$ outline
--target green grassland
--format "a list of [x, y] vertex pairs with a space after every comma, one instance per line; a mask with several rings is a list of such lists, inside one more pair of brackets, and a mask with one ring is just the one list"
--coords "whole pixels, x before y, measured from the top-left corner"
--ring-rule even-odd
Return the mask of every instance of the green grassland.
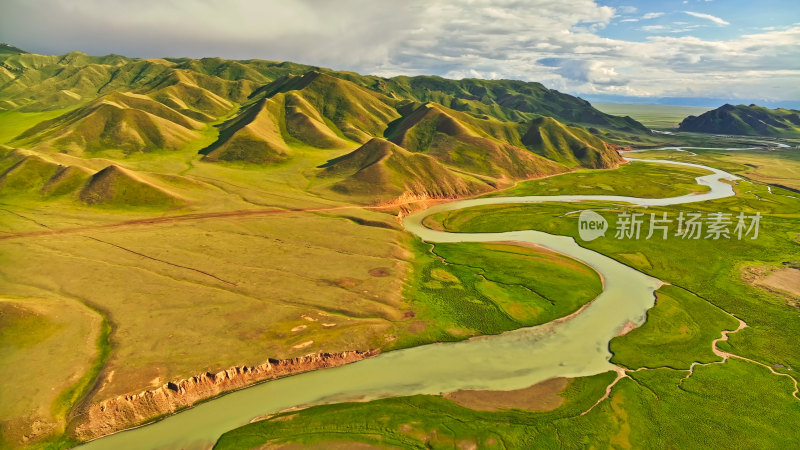
[[800, 190], [800, 153], [795, 149], [786, 149], [776, 148], [767, 150], [726, 151], [722, 150], [703, 149], [691, 150], [695, 155], [685, 152], [670, 150], [658, 150], [636, 153], [636, 158], [643, 158], [668, 159], [714, 166], [755, 181], [786, 187], [796, 190]]
[[567, 195], [571, 194], [632, 196], [648, 198], [663, 198], [707, 191], [709, 187], [697, 185], [694, 178], [709, 174], [707, 170], [678, 166], [668, 166], [643, 163], [635, 161], [624, 165], [613, 171], [597, 171], [584, 170], [537, 180], [521, 182], [512, 188], [488, 195], [491, 196]]
[[429, 244], [415, 240], [412, 247], [416, 260], [403, 297], [411, 300], [416, 318], [406, 326], [417, 332], [403, 335], [395, 345], [401, 347], [436, 341], [451, 341], [478, 334], [490, 334], [548, 322], [571, 313], [596, 297], [602, 290], [599, 275], [587, 266], [551, 251], [506, 244]]
[[[481, 448], [529, 448], [535, 444], [539, 447], [557, 446], [558, 439], [555, 430], [546, 423], [577, 415], [590, 407], [613, 378], [612, 372], [573, 380], [562, 394], [565, 403], [555, 411], [536, 413], [518, 411], [482, 412], [470, 410], [438, 396], [420, 396], [384, 399], [370, 402], [320, 406], [293, 413], [285, 413], [226, 433], [218, 442], [214, 449], [257, 448], [265, 444], [279, 445], [284, 443], [323, 444], [328, 440], [365, 441], [377, 446], [392, 446], [406, 448], [451, 448], [477, 446]], [[542, 420], [539, 426], [529, 426], [531, 416]]]
[[[199, 373], [315, 352], [397, 348], [503, 331], [546, 322], [575, 311], [600, 292], [600, 278], [585, 266], [552, 252], [505, 244], [424, 244], [405, 235], [397, 219], [403, 198], [467, 196], [574, 169], [574, 174], [518, 186], [531, 191], [577, 188], [590, 192], [631, 191], [648, 178], [646, 193], [689, 192], [694, 172], [682, 169], [670, 172], [632, 164], [619, 169], [620, 177], [580, 168], [613, 168], [620, 160], [612, 144], [665, 142], [634, 120], [607, 115], [581, 100], [534, 83], [416, 77], [378, 78], [289, 63], [203, 59], [132, 59], [115, 55], [93, 57], [77, 52], [55, 57], [12, 52], [0, 55], [0, 279], [4, 386], [0, 397], [0, 430], [6, 445], [70, 445], [69, 432], [88, 405], [117, 395], [135, 393]], [[725, 294], [752, 296], [768, 305], [759, 316], [753, 303], [740, 312], [756, 325], [733, 337], [728, 347], [759, 358], [773, 347], [782, 364], [795, 364], [787, 339], [768, 339], [772, 322], [790, 317], [775, 298], [755, 288], [731, 284]], [[665, 298], [653, 311], [662, 333], [672, 333], [681, 311], [696, 322], [687, 335], [672, 340], [663, 356], [677, 365], [686, 363], [679, 353], [728, 325], [705, 314], [693, 299], [676, 294]], [[559, 418], [590, 407], [613, 374], [571, 381]], [[678, 280], [677, 269], [634, 248], [622, 248], [616, 256]], [[789, 252], [775, 235], [758, 253], [729, 249], [739, 257], [775, 262]], [[788, 198], [780, 197], [771, 212], [779, 220], [792, 221]], [[680, 285], [723, 307], [733, 307], [699, 287]], [[634, 333], [614, 345], [637, 345], [651, 338]], [[421, 404], [450, 405], [445, 399], [420, 397]], [[633, 366], [641, 363], [621, 350], [619, 356]], [[708, 272], [723, 263], [703, 260]], [[708, 347], [691, 355], [706, 361]], [[470, 220], [446, 218], [445, 226]], [[507, 419], [516, 433], [518, 416]]]
[[[0, 300], [0, 376], [4, 380], [0, 388], [0, 422], [3, 432], [1, 444], [13, 445], [21, 441], [27, 435], [63, 433], [68, 413], [76, 399], [72, 394], [84, 389], [97, 373], [91, 369], [94, 361], [103, 359], [95, 344], [102, 338], [103, 317], [72, 298], [51, 295], [37, 298], [16, 297], [5, 293]], [[35, 422], [35, 428], [31, 429], [31, 422]]]
[[678, 128], [679, 123], [688, 116], [693, 115], [699, 115], [712, 109], [703, 107], [687, 106], [659, 105], [635, 104], [611, 103], [592, 103], [596, 108], [605, 113], [617, 116], [629, 116], [646, 126], [650, 128], [664, 130]]
[[[561, 394], [567, 399], [562, 407], [547, 413], [512, 411], [489, 413], [463, 408], [433, 395], [381, 400], [367, 403], [322, 406], [276, 416], [226, 433], [218, 442], [217, 448], [254, 448], [267, 444], [299, 443], [320, 445], [340, 439], [416, 448], [445, 448], [462, 444], [490, 448], [548, 447], [687, 448], [702, 445], [777, 448], [797, 446], [798, 440], [790, 425], [800, 418], [800, 401], [791, 394], [795, 388], [790, 378], [773, 374], [767, 367], [735, 357], [724, 362], [711, 351], [712, 341], [739, 326], [733, 315], [749, 325], [716, 345], [722, 350], [751, 359], [792, 377], [800, 359], [793, 337], [800, 333], [794, 304], [741, 280], [741, 268], [755, 263], [779, 266], [797, 259], [800, 200], [784, 189], [742, 181], [737, 184], [735, 197], [696, 204], [646, 209], [642, 212], [666, 213], [673, 218], [681, 211], [762, 213], [763, 217], [758, 240], [683, 240], [673, 236], [666, 240], [615, 240], [612, 231], [606, 237], [582, 244], [672, 284], [661, 288], [645, 325], [611, 341], [614, 362], [632, 370], [613, 387], [610, 397], [582, 416], [576, 409], [569, 391]], [[555, 204], [482, 206], [440, 215], [434, 220], [449, 231], [486, 232], [532, 229], [577, 237], [577, 223], [574, 203]], [[594, 209], [610, 219], [631, 206], [586, 202], [579, 207]], [[607, 373], [589, 379], [599, 382], [591, 397], [596, 401], [601, 398], [600, 380], [608, 385], [611, 377]], [[580, 411], [589, 410], [592, 402], [587, 398]]]
[[667, 367], [675, 369], [688, 369], [693, 362], [706, 363], [722, 360], [713, 353], [710, 342], [719, 337], [721, 330], [735, 330], [738, 326], [738, 322], [727, 314], [696, 295], [674, 286], [667, 285], [658, 290], [655, 306], [649, 310], [645, 324], [611, 341], [610, 349], [613, 354], [612, 362], [630, 369]]
[[[791, 343], [793, 334], [800, 331], [792, 317], [796, 313], [786, 301], [751, 286], [740, 279], [740, 268], [754, 261], [777, 265], [797, 259], [797, 223], [800, 216], [800, 198], [792, 197], [792, 192], [773, 187], [771, 195], [764, 185], [740, 182], [735, 197], [696, 204], [659, 208], [649, 208], [644, 212], [659, 215], [664, 211], [674, 220], [680, 211], [720, 212], [753, 214], [757, 211], [764, 215], [758, 239], [687, 240], [683, 239], [617, 240], [608, 232], [609, 238], [596, 240], [583, 245], [696, 294], [747, 322], [751, 326], [732, 336], [727, 346], [742, 354], [770, 365], [777, 363], [798, 368], [800, 355]], [[576, 216], [563, 216], [576, 209], [576, 204], [550, 204], [546, 205], [524, 205], [472, 208], [438, 220], [448, 230], [476, 232], [495, 232], [513, 229], [538, 229], [547, 232], [577, 236]], [[585, 207], [599, 211], [610, 219], [627, 207], [586, 203]], [[644, 259], [626, 257], [637, 252], [647, 253]]]
[[690, 378], [681, 382], [687, 371], [659, 369], [633, 373], [615, 386], [611, 398], [582, 416], [602, 394], [614, 375], [610, 373], [573, 380], [563, 394], [564, 404], [555, 411], [534, 413], [516, 410], [488, 412], [470, 410], [437, 396], [421, 396], [387, 399], [370, 402], [320, 406], [296, 412], [283, 413], [224, 434], [213, 448], [220, 449], [261, 448], [295, 443], [310, 446], [326, 447], [331, 442], [366, 442], [378, 448], [648, 448], [693, 448], [700, 445], [776, 448], [794, 447], [798, 437], [791, 431], [792, 424], [800, 418], [798, 402], [790, 393], [792, 387], [789, 381], [753, 364], [733, 360], [726, 363], [699, 367]]

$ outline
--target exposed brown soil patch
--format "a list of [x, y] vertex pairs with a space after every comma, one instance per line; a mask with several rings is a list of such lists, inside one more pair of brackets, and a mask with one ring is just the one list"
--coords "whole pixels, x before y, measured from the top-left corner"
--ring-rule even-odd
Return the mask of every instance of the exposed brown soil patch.
[[757, 283], [769, 288], [779, 290], [790, 294], [800, 299], [800, 270], [793, 268], [785, 268], [773, 272], [761, 280]]
[[786, 300], [789, 305], [795, 308], [800, 308], [800, 270], [793, 267], [779, 268], [767, 266], [750, 266], [741, 268], [740, 277], [744, 282], [782, 297]]
[[374, 268], [369, 270], [368, 272], [370, 276], [377, 277], [385, 277], [390, 275], [391, 273], [390, 269], [385, 267], [377, 267], [379, 268]]
[[444, 394], [444, 397], [460, 405], [474, 410], [493, 411], [508, 409], [517, 409], [531, 411], [549, 411], [558, 408], [565, 401], [559, 394], [566, 388], [569, 382], [566, 378], [553, 378], [541, 382], [527, 388], [505, 391], [475, 390], [461, 390]]

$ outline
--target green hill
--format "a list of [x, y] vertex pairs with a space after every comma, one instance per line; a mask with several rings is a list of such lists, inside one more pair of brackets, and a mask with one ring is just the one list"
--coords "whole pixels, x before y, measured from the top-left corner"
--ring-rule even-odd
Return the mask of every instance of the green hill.
[[262, 87], [253, 94], [253, 100], [234, 117], [220, 126], [218, 140], [202, 151], [210, 161], [243, 161], [262, 164], [283, 161], [292, 155], [291, 144], [299, 144], [319, 148], [340, 148], [363, 142], [382, 134], [388, 123], [400, 116], [391, 105], [394, 100], [363, 88], [353, 83], [312, 70], [302, 76], [286, 76]]
[[13, 140], [16, 144], [37, 148], [61, 150], [74, 154], [79, 154], [107, 149], [119, 149], [127, 153], [151, 151], [161, 149], [178, 149], [200, 136], [196, 131], [203, 128], [202, 124], [146, 96], [129, 93], [113, 92], [85, 106], [50, 120], [42, 122], [24, 132]]
[[519, 135], [519, 124], [494, 120], [480, 119], [430, 103], [417, 106], [411, 105], [403, 109], [409, 112], [387, 131], [387, 136], [392, 142], [413, 152], [422, 152], [434, 157], [444, 164], [475, 175], [484, 175], [500, 179], [522, 179], [562, 172], [566, 170], [563, 166], [533, 153], [523, 148]]
[[14, 164], [0, 175], [0, 193], [5, 194], [16, 192], [22, 192], [39, 191], [63, 168], [57, 164], [47, 161], [40, 157], [35, 155], [25, 155], [20, 153], [16, 153], [3, 158]]
[[[393, 99], [432, 102], [479, 117], [483, 116], [511, 122], [526, 121], [541, 116], [553, 117], [564, 123], [581, 125], [614, 132], [612, 136], [649, 135], [649, 130], [634, 120], [605, 114], [594, 108], [586, 101], [545, 87], [539, 83], [508, 80], [481, 80], [475, 79], [453, 80], [432, 76], [382, 78], [309, 66], [295, 63], [257, 60], [232, 61], [215, 58], [192, 59], [186, 58], [140, 59], [111, 55], [97, 57], [74, 52], [63, 55], [39, 55], [23, 53], [0, 53], [0, 101], [8, 101], [28, 111], [41, 111], [83, 104], [111, 91], [120, 90], [150, 94], [176, 84], [194, 84], [226, 100], [243, 105], [252, 91], [287, 76], [296, 76], [312, 72], [347, 81], [361, 88]], [[217, 110], [212, 116], [222, 118]]]
[[79, 196], [80, 200], [89, 205], [122, 206], [136, 206], [156, 208], [178, 205], [183, 202], [175, 195], [139, 175], [115, 165], [111, 165], [93, 175], [80, 191]]
[[4, 43], [0, 43], [0, 55], [22, 54], [26, 52], [12, 45]]
[[612, 168], [617, 166], [622, 160], [618, 153], [599, 138], [588, 131], [578, 127], [568, 127], [549, 117], [532, 120], [529, 130], [522, 136], [522, 141], [525, 146], [540, 155], [551, 160], [556, 161], [569, 167], [604, 168]]
[[270, 99], [265, 98], [245, 108], [235, 117], [222, 124], [219, 128], [219, 137], [213, 144], [200, 152], [205, 155], [205, 160], [212, 161], [241, 161], [260, 164], [279, 162], [288, 159], [292, 153], [284, 138], [279, 119], [282, 105]]
[[770, 109], [752, 104], [748, 106], [742, 105], [735, 106], [727, 104], [721, 107], [698, 116], [689, 116], [680, 123], [679, 128], [682, 131], [735, 135], [762, 136], [792, 138], [800, 138], [800, 111], [785, 109]]
[[410, 152], [390, 142], [380, 138], [373, 138], [353, 152], [330, 161], [323, 166], [324, 170], [319, 174], [323, 178], [343, 178], [331, 186], [332, 191], [350, 196], [365, 197], [375, 201], [382, 201], [401, 196], [414, 196], [440, 198], [455, 197], [488, 191], [493, 188], [489, 184], [476, 178], [459, 174], [448, 168], [433, 157], [423, 154]]
[[13, 149], [3, 146], [0, 150], [0, 196], [6, 196], [19, 194], [52, 197], [76, 192], [92, 175], [92, 171], [78, 166], [64, 165], [50, 160], [45, 156], [30, 151]]
[[20, 195], [37, 198], [49, 198], [67, 196], [73, 201], [91, 205], [119, 207], [125, 208], [132, 207], [163, 208], [180, 205], [184, 203], [178, 195], [171, 192], [158, 181], [115, 165], [111, 165], [102, 170], [96, 172], [80, 166], [61, 164], [50, 160], [48, 156], [25, 150], [11, 150], [3, 147], [0, 159], [0, 198]]
[[[355, 155], [390, 151], [384, 162], [344, 176], [340, 169], [308, 172], [324, 177], [322, 184], [335, 184], [333, 192], [370, 193], [363, 177], [368, 175], [379, 181], [376, 193], [455, 196], [581, 167], [610, 169], [621, 161], [613, 146], [605, 142], [648, 141], [649, 130], [631, 118], [606, 115], [581, 99], [549, 89], [538, 83], [507, 80], [448, 79], [432, 76], [381, 78], [287, 62], [255, 60], [230, 61], [218, 58], [183, 58], [137, 59], [117, 55], [91, 56], [77, 51], [61, 55], [40, 55], [10, 51], [0, 54], [0, 112], [21, 125], [5, 136], [17, 136], [6, 143], [46, 154], [56, 152], [81, 157], [128, 158], [145, 153], [199, 151], [204, 162], [244, 162], [260, 167], [293, 161], [308, 168], [361, 146]], [[64, 181], [81, 174], [64, 172]], [[378, 146], [376, 138], [392, 141]], [[400, 163], [414, 166], [400, 171]], [[93, 173], [101, 164], [91, 163]]]

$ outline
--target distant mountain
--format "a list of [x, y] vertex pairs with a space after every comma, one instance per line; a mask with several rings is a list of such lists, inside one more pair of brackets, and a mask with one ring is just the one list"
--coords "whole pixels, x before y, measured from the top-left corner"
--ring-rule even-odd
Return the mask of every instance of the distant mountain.
[[689, 116], [680, 123], [679, 130], [684, 131], [723, 134], [757, 136], [783, 137], [788, 138], [800, 138], [800, 111], [785, 109], [770, 109], [752, 104], [748, 106], [742, 105], [735, 106], [726, 104], [721, 107], [698, 116]]
[[[149, 95], [167, 102], [179, 97], [171, 106], [178, 109], [181, 103], [194, 101], [188, 93], [195, 94], [197, 86], [225, 100], [241, 104], [256, 89], [289, 75], [301, 75], [313, 71], [348, 81], [361, 87], [400, 100], [404, 99], [422, 102], [435, 102], [449, 108], [478, 116], [492, 117], [505, 121], [525, 121], [541, 116], [552, 117], [566, 124], [592, 126], [599, 129], [635, 134], [649, 134], [648, 130], [633, 119], [614, 116], [600, 112], [584, 100], [547, 88], [539, 83], [508, 80], [483, 80], [475, 79], [453, 80], [432, 76], [381, 78], [292, 63], [257, 60], [232, 61], [215, 58], [192, 59], [186, 58], [140, 59], [111, 55], [96, 57], [77, 52], [60, 55], [42, 55], [14, 52], [0, 53], [0, 103], [1, 108], [41, 111], [79, 105], [111, 91], [123, 90]], [[224, 116], [220, 107], [215, 118]], [[196, 108], [207, 114], [211, 111]], [[170, 85], [179, 87], [169, 90]]]

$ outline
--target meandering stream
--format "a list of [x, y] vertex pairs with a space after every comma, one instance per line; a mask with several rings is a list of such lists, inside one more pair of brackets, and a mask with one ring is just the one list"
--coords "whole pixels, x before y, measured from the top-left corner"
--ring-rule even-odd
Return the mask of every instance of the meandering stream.
[[492, 336], [484, 336], [457, 343], [434, 344], [390, 352], [349, 365], [302, 374], [264, 383], [219, 397], [150, 425], [104, 437], [82, 446], [87, 449], [152, 448], [209, 448], [222, 433], [243, 425], [256, 417], [296, 406], [351, 400], [420, 394], [435, 394], [462, 389], [481, 389], [502, 390], [523, 388], [552, 377], [577, 377], [598, 374], [615, 368], [609, 361], [608, 342], [630, 321], [640, 325], [644, 320], [646, 311], [654, 304], [654, 292], [662, 282], [600, 254], [582, 247], [571, 238], [534, 231], [518, 231], [499, 233], [452, 233], [428, 229], [422, 225], [423, 219], [432, 214], [475, 206], [494, 204], [596, 201], [623, 202], [638, 205], [672, 205], [717, 199], [734, 195], [732, 185], [719, 180], [738, 180], [737, 176], [702, 165], [659, 160], [645, 162], [697, 167], [713, 173], [696, 179], [699, 184], [712, 188], [706, 193], [659, 199], [598, 195], [572, 195], [480, 198], [441, 204], [405, 217], [404, 226], [410, 232], [429, 242], [468, 242], [519, 241], [543, 246], [584, 262], [604, 277], [604, 290], [593, 302], [572, 318]]

